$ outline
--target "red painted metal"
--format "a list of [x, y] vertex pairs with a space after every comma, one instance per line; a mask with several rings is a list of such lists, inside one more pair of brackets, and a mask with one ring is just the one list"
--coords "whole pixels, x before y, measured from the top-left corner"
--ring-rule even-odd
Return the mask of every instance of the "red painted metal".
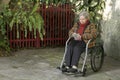
[[[38, 11], [43, 18], [44, 20], [44, 26], [46, 33], [45, 37], [44, 35], [44, 39], [42, 42], [40, 38], [39, 39], [39, 35], [38, 31], [36, 34], [37, 34], [36, 38], [34, 38], [34, 31], [33, 29], [30, 33], [27, 29], [27, 37], [24, 36], [25, 32], [19, 28], [19, 34], [20, 38], [18, 40], [17, 38], [16, 29], [17, 31], [15, 24], [14, 26], [12, 30], [13, 31], [11, 31], [8, 26], [7, 29], [7, 35], [9, 39], [11, 49], [12, 48], [24, 48], [37, 47], [35, 48], [50, 46], [60, 46], [64, 45], [66, 40], [68, 37], [68, 32], [71, 27], [72, 27], [74, 19], [74, 13], [71, 8], [71, 5], [70, 4], [66, 4], [57, 6], [55, 6], [51, 4], [46, 6], [45, 4], [41, 4], [40, 7], [40, 9]], [[23, 26], [21, 25], [20, 25], [18, 26]]]

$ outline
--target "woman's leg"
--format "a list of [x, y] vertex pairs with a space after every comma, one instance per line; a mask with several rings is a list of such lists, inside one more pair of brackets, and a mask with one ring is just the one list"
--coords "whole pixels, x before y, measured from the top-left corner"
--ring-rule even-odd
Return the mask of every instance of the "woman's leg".
[[71, 66], [71, 61], [73, 53], [73, 49], [76, 43], [76, 42], [77, 41], [73, 40], [68, 44], [66, 53], [65, 58], [65, 63], [67, 66]]
[[66, 66], [70, 66], [71, 60], [72, 51], [72, 47], [73, 46], [69, 45], [68, 44], [66, 53], [65, 58], [65, 62]]
[[78, 66], [79, 58], [80, 60], [80, 55], [84, 52], [85, 48], [86, 45], [84, 41], [80, 41], [74, 46], [73, 51], [73, 53], [71, 62], [71, 66], [74, 66], [72, 65], [77, 66]]

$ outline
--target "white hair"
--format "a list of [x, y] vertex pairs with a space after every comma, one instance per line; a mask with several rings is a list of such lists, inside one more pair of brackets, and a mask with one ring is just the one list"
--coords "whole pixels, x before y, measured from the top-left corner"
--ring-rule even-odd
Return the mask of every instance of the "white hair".
[[81, 13], [80, 11], [79, 17], [80, 19], [80, 16], [84, 16], [86, 19], [90, 19], [89, 14], [87, 11], [82, 11]]

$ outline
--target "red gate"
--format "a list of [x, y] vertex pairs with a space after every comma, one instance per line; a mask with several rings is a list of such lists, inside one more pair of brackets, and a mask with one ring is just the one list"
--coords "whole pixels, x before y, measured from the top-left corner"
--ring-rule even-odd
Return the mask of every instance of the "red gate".
[[30, 32], [28, 30], [27, 36], [25, 39], [24, 33], [25, 32], [20, 29], [19, 28], [20, 37], [21, 38], [17, 39], [16, 34], [16, 28], [14, 27], [11, 32], [10, 30], [7, 26], [7, 33], [10, 43], [10, 47], [13, 48], [24, 48], [35, 47], [40, 48], [38, 47], [54, 46], [60, 46], [64, 45], [66, 40], [68, 37], [68, 32], [71, 27], [72, 27], [74, 19], [74, 12], [72, 10], [71, 5], [67, 4], [58, 6], [57, 7], [52, 5], [47, 6], [44, 4], [43, 3], [40, 7], [40, 9], [38, 11], [42, 16], [44, 20], [44, 26], [46, 33], [45, 37], [44, 35], [44, 39], [45, 40], [41, 41], [38, 35], [39, 34], [37, 31], [37, 36], [35, 39], [33, 35], [34, 31]]

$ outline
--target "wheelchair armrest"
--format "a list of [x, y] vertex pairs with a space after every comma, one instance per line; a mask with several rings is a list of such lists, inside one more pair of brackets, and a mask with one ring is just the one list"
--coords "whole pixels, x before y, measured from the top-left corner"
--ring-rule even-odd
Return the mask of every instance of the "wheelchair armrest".
[[69, 37], [67, 40], [65, 45], [67, 46], [67, 45], [73, 37]]

